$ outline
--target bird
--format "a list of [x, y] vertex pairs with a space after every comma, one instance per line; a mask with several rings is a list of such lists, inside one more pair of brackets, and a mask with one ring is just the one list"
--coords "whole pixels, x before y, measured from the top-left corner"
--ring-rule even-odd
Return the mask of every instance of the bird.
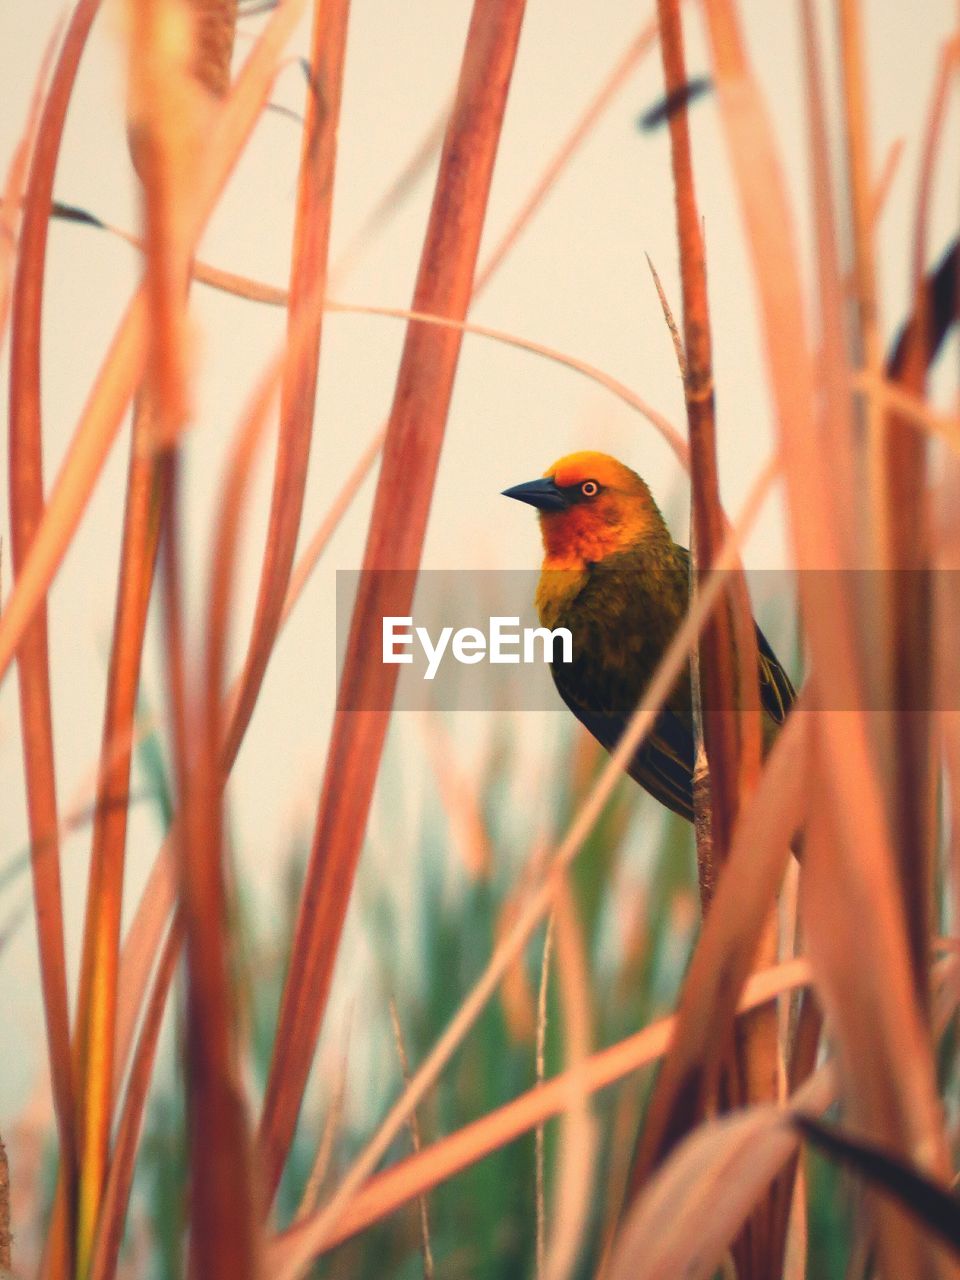
[[[608, 752], [614, 750], [688, 609], [690, 592], [690, 551], [675, 542], [647, 484], [635, 471], [608, 454], [583, 450], [558, 459], [540, 478], [503, 490], [503, 495], [535, 507], [538, 513], [545, 554], [535, 600], [541, 625], [551, 630], [566, 626], [572, 635], [572, 662], [551, 659], [553, 681], [564, 703]], [[695, 746], [689, 665], [681, 674], [647, 737], [632, 757], [626, 772], [673, 813], [694, 821], [693, 779]], [[756, 627], [763, 747], [768, 749], [796, 698], [794, 686], [760, 629]]]

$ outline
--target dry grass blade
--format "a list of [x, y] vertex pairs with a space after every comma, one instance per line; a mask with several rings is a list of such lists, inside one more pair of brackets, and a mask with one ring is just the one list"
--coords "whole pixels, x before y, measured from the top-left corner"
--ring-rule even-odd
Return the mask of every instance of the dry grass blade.
[[[643, 414], [661, 433], [683, 466], [689, 468], [689, 450], [685, 441], [667, 420], [621, 381], [594, 365], [559, 349], [503, 329], [468, 321], [460, 321], [425, 311], [347, 302], [328, 297], [323, 304], [325, 310], [346, 314], [383, 317], [432, 325], [482, 337], [533, 353], [578, 372], [594, 381]], [[386, 438], [385, 425], [375, 435], [343, 487], [321, 529], [311, 542], [312, 550], [304, 552], [291, 579], [292, 584], [303, 579], [318, 557], [346, 507], [372, 466]], [[215, 268], [195, 266], [194, 277], [243, 298], [282, 304], [288, 296], [285, 292], [251, 279]]]
[[[579, 1076], [581, 1089], [590, 1094], [606, 1088], [659, 1058], [667, 1049], [675, 1028], [675, 1018], [671, 1016], [652, 1024], [627, 1039], [594, 1054], [584, 1061], [578, 1071], [556, 1076], [469, 1125], [371, 1179], [353, 1198], [348, 1209], [331, 1230], [321, 1230], [323, 1212], [280, 1234], [268, 1249], [268, 1265], [284, 1280], [300, 1275], [310, 1259], [369, 1226], [417, 1196], [554, 1116], [562, 1114], [568, 1104], [575, 1074]], [[809, 967], [804, 960], [793, 960], [750, 977], [739, 1005], [741, 1011], [749, 1010], [809, 981]]]
[[[500, 991], [500, 1001], [510, 1038], [513, 1043], [535, 1046], [537, 1035], [537, 994], [522, 957], [505, 972]], [[523, 902], [527, 885], [522, 883], [506, 897], [497, 918], [493, 938], [494, 946], [498, 945], [501, 939], [508, 935]], [[528, 864], [533, 866], [541, 853], [546, 853], [546, 846], [542, 845], [533, 854]], [[537, 1191], [535, 1171], [535, 1196]]]
[[[801, 30], [808, 120], [809, 162], [813, 176], [814, 225], [816, 229], [821, 335], [820, 365], [823, 387], [824, 436], [834, 423], [834, 453], [838, 474], [849, 482], [852, 473], [849, 439], [842, 427], [850, 422], [849, 403], [845, 396], [846, 356], [844, 352], [841, 279], [836, 242], [826, 115], [823, 93], [821, 60], [813, 6], [806, 0], [801, 3]], [[788, 1034], [782, 1039], [787, 1066], [786, 1087], [792, 1091], [798, 1088], [814, 1069], [822, 1030], [822, 1013], [813, 991], [801, 992], [799, 1007], [792, 1010], [785, 1001], [783, 1009], [788, 1022], [793, 1021], [792, 1041]], [[792, 1206], [797, 1200], [795, 1179], [800, 1165], [797, 1152], [781, 1172], [773, 1191], [774, 1214], [771, 1258], [780, 1259], [786, 1246]], [[795, 929], [799, 934], [799, 884], [797, 883]]]
[[881, 171], [874, 185], [871, 204], [871, 221], [875, 228], [885, 207], [902, 159], [905, 146], [905, 139], [901, 137], [894, 140], [888, 148]]
[[[894, 744], [892, 807], [899, 877], [905, 910], [911, 962], [918, 1003], [929, 1019], [927, 950], [933, 904], [934, 844], [937, 823], [931, 718], [922, 710], [931, 706], [933, 668], [926, 656], [932, 651], [931, 519], [928, 482], [928, 440], [895, 410], [886, 414], [884, 442], [888, 485], [890, 568], [896, 572], [897, 590], [891, 593], [890, 657]], [[919, 181], [915, 219], [913, 272], [916, 324], [906, 344], [896, 377], [900, 385], [919, 400], [925, 393], [932, 317], [928, 317], [924, 280], [930, 195], [958, 43], [956, 39], [943, 50], [930, 108]]]
[[117, 999], [116, 1038], [114, 1057], [113, 1096], [116, 1101], [129, 1061], [136, 1029], [151, 974], [176, 896], [177, 872], [172, 840], [168, 837], [155, 860], [148, 877], [135, 914], [128, 928], [121, 951]]
[[[339, 709], [335, 719], [316, 828], [281, 1007], [259, 1136], [268, 1195], [275, 1190], [291, 1141], [319, 1031], [387, 724], [387, 713], [373, 709], [347, 713]], [[468, 306], [491, 176], [524, 7], [522, 0], [477, 0], [468, 34], [457, 100], [446, 139], [414, 297], [414, 308], [462, 319]], [[412, 597], [461, 341], [459, 333], [411, 324], [404, 347], [364, 559], [366, 569], [396, 568], [410, 572], [387, 612], [396, 613], [403, 599]], [[383, 611], [383, 578], [368, 574], [362, 578], [351, 626], [341, 684], [344, 704], [370, 708], [388, 704], [397, 672], [367, 662], [371, 633]]]
[[301, 1221], [316, 1209], [324, 1183], [331, 1165], [339, 1127], [342, 1117], [347, 1085], [348, 1051], [346, 1046], [340, 1059], [334, 1086], [329, 1099], [321, 1137], [301, 1199], [293, 1219], [295, 1223]]
[[375, 315], [400, 319], [483, 337], [533, 353], [577, 372], [590, 379], [639, 412], [659, 431], [682, 465], [689, 469], [689, 450], [686, 442], [665, 416], [659, 413], [622, 382], [596, 366], [558, 349], [502, 329], [468, 321], [451, 319], [433, 312], [417, 308], [408, 309], [346, 303], [327, 298], [325, 305], [328, 310], [361, 315]]
[[[331, 1234], [353, 1196], [378, 1163], [414, 1107], [419, 1104], [526, 945], [538, 925], [550, 911], [562, 877], [602, 813], [628, 761], [649, 732], [696, 640], [707, 616], [720, 598], [741, 542], [751, 528], [778, 469], [776, 459], [767, 466], [755, 482], [736, 526], [728, 535], [716, 569], [708, 579], [670, 645], [641, 702], [631, 718], [619, 743], [601, 772], [544, 872], [543, 881], [530, 897], [499, 944], [484, 971], [414, 1077], [408, 1090], [391, 1110], [379, 1130], [355, 1162], [329, 1204], [312, 1220], [310, 1240], [324, 1240]], [[293, 1255], [297, 1259], [311, 1257], [311, 1249], [305, 1244], [306, 1253]]]
[[[159, 512], [158, 496], [149, 398], [142, 395], [136, 410], [132, 438], [113, 640], [108, 673], [100, 768], [98, 772], [77, 1012], [76, 1048], [81, 1097], [82, 1146], [81, 1195], [92, 1230], [106, 1173], [114, 1100], [114, 1068], [121, 917], [131, 760], [131, 743], [146, 623], [156, 558]], [[115, 741], [124, 741], [124, 750], [113, 752]]]
[[[117, 639], [121, 642], [121, 665], [112, 667], [111, 701], [119, 694], [121, 715], [120, 734], [128, 732], [133, 720], [139, 671], [139, 661], [154, 566], [155, 532], [151, 527], [155, 499], [170, 500], [169, 520], [164, 520], [166, 632], [174, 730], [174, 761], [181, 785], [186, 774], [186, 701], [177, 558], [176, 441], [189, 416], [189, 365], [186, 298], [193, 239], [191, 196], [198, 174], [202, 132], [201, 116], [209, 102], [195, 79], [194, 67], [207, 56], [194, 43], [195, 28], [180, 0], [145, 0], [130, 12], [128, 132], [134, 162], [142, 181], [147, 269], [142, 290], [147, 309], [145, 379], [136, 417], [133, 462], [131, 498], [140, 502], [128, 507], [125, 531], [131, 539], [124, 566], [137, 576], [120, 587]], [[78, 1273], [88, 1274], [101, 1205], [111, 1125], [118, 956], [124, 845], [122, 829], [106, 845], [96, 844], [91, 866], [81, 991], [80, 1064], [84, 1086], [84, 1129], [78, 1221]], [[106, 1224], [107, 1266], [115, 1267], [116, 1245], [111, 1236], [121, 1225]], [[162, 969], [154, 989], [154, 1002], [162, 1011], [165, 986]], [[124, 1185], [116, 1215], [122, 1215], [129, 1187]]]
[[[794, 1159], [795, 1165], [793, 1175], [789, 1180], [791, 1195], [783, 1257], [783, 1280], [806, 1280], [809, 1262], [809, 1223], [808, 1200], [809, 1188], [806, 1167], [797, 1155]], [[778, 1183], [785, 1175], [781, 1174]]]
[[885, 377], [875, 381], [869, 373], [863, 372], [852, 377], [852, 384], [859, 391], [876, 399], [879, 407], [896, 415], [902, 424], [930, 436], [939, 438], [955, 453], [960, 453], [960, 417], [939, 412], [927, 402]]
[[[98, 1216], [101, 1187], [105, 1175], [113, 1113], [118, 971], [127, 812], [120, 800], [128, 791], [141, 657], [156, 560], [160, 519], [159, 484], [153, 446], [158, 434], [159, 403], [153, 391], [143, 389], [134, 409], [119, 581], [108, 680], [91, 857], [78, 1006], [78, 1076], [82, 1083], [83, 1157], [80, 1194], [82, 1231], [87, 1232]], [[236, 6], [229, 0], [194, 5], [197, 21], [182, 50], [184, 63], [175, 82], [165, 61], [157, 25], [174, 17], [168, 9], [158, 15], [145, 5], [139, 6], [132, 28], [130, 79], [133, 85], [129, 134], [135, 160], [142, 159], [147, 180], [174, 176], [152, 171], [157, 159], [137, 150], [170, 130], [166, 150], [181, 151], [178, 122], [194, 115], [193, 74], [212, 93], [221, 98], [228, 87]], [[156, 209], [149, 225], [154, 251], [149, 263], [151, 292], [157, 294], [156, 277], [169, 281], [175, 308], [189, 270], [189, 256], [182, 242], [182, 226], [157, 228]], [[167, 218], [182, 223], [182, 210], [168, 200]], [[161, 296], [158, 314], [170, 317], [171, 305]], [[161, 335], [160, 346], [172, 346], [180, 334]], [[195, 164], [195, 137], [182, 164]], [[167, 114], [171, 122], [151, 121], [153, 111]], [[172, 187], [192, 185], [189, 171]]]
[[565, 1041], [566, 1074], [569, 1079], [569, 1092], [562, 1118], [552, 1211], [553, 1224], [545, 1254], [543, 1273], [545, 1280], [565, 1280], [573, 1274], [580, 1252], [590, 1210], [592, 1181], [596, 1167], [598, 1137], [585, 1080], [585, 1068], [592, 1041], [592, 1021], [590, 991], [582, 931], [567, 878], [563, 877], [557, 893], [553, 919], [556, 936], [557, 965]]
[[267, 540], [261, 570], [256, 610], [239, 691], [233, 706], [224, 746], [225, 759], [232, 763], [248, 725], [280, 625], [301, 519], [313, 429], [334, 184], [337, 138], [344, 67], [349, 0], [315, 1], [310, 62], [310, 88], [304, 127], [289, 290], [288, 327], [299, 332], [297, 360], [289, 359], [285, 368], [281, 398], [280, 423]]
[[[60, 860], [46, 610], [43, 606], [26, 622], [10, 655], [17, 651], [20, 688], [21, 726], [42, 987], [54, 1105], [57, 1119], [62, 1186], [49, 1255], [49, 1274], [57, 1278], [69, 1272], [77, 1158], [76, 1126], [62, 910]], [[11, 543], [16, 586], [0, 620], [0, 631], [15, 596], [43, 519], [45, 501], [42, 456], [42, 425], [40, 409], [42, 306], [52, 188], [67, 111], [87, 37], [98, 8], [98, 0], [81, 0], [69, 22], [38, 125], [27, 187], [14, 286], [10, 382], [9, 459]]]
[[17, 250], [18, 232], [32, 152], [40, 119], [44, 90], [61, 33], [59, 25], [53, 33], [40, 65], [27, 115], [27, 120], [8, 167], [0, 208], [0, 340], [5, 335], [10, 308], [13, 267]]
[[[141, 374], [146, 356], [147, 322], [144, 291], [140, 289], [127, 309], [89, 396], [27, 556], [0, 619], [0, 679], [7, 671], [25, 630], [44, 597], [77, 526]], [[303, 0], [285, 0], [273, 13], [222, 107], [216, 111], [195, 198], [195, 208], [187, 240], [195, 241], [206, 222], [264, 104], [285, 43], [299, 15]]]
[[[550, 967], [552, 953], [555, 913], [551, 912], [547, 922], [541, 961], [536, 1014], [536, 1082], [539, 1087], [545, 1080], [545, 1055]], [[546, 1252], [545, 1154], [545, 1130], [542, 1124], [537, 1126], [535, 1133], [535, 1151], [536, 1251], [536, 1270], [537, 1280], [542, 1280], [545, 1274]]]
[[826, 1066], [802, 1087], [785, 1108], [765, 1104], [710, 1122], [694, 1132], [676, 1150], [648, 1186], [627, 1218], [607, 1272], [608, 1280], [625, 1280], [642, 1274], [645, 1280], [710, 1280], [751, 1209], [795, 1151], [799, 1140], [789, 1121], [798, 1110], [824, 1110], [836, 1095], [836, 1078], [832, 1066]]
[[203, 680], [191, 722], [196, 744], [189, 746], [180, 739], [186, 726], [184, 713], [174, 706], [177, 776], [183, 818], [179, 837], [181, 895], [188, 959], [187, 1004], [191, 1174], [191, 1257], [198, 1276], [253, 1277], [259, 1274], [259, 1210], [247, 1113], [240, 1079], [224, 856], [223, 788], [227, 777], [222, 765], [224, 672], [239, 530], [256, 451], [263, 437], [280, 370], [277, 363], [263, 377], [242, 423], [221, 491], [220, 514], [211, 557]]
[[649, 254], [645, 254], [647, 262], [663, 312], [665, 322], [669, 331], [682, 381], [686, 384], [687, 376], [687, 361], [682, 338], [659, 275]]
[[1, 1137], [0, 1139], [0, 1267], [9, 1269], [12, 1264], [11, 1256], [9, 1164], [6, 1149]]
[[471, 880], [475, 882], [487, 880], [491, 872], [492, 849], [482, 806], [475, 793], [473, 781], [456, 760], [452, 741], [436, 716], [424, 715], [420, 722], [424, 743], [449, 828], [451, 842]]
[[679, 1000], [676, 1036], [668, 1052], [647, 1114], [634, 1173], [650, 1173], [656, 1153], [668, 1151], [686, 1132], [690, 1116], [700, 1111], [715, 1089], [721, 1046], [728, 1043], [737, 998], [753, 963], [758, 945], [788, 859], [790, 835], [802, 826], [805, 796], [804, 787], [809, 719], [801, 704], [788, 719], [777, 740], [752, 801], [743, 812], [735, 832], [729, 859], [721, 875], [713, 905], [707, 914]]
[[163, 947], [152, 991], [147, 1004], [120, 1116], [108, 1175], [100, 1207], [88, 1280], [111, 1280], [115, 1273], [123, 1236], [124, 1222], [132, 1184], [139, 1138], [168, 991], [174, 975], [181, 942], [179, 925], [174, 921]]
[[[433, 1280], [435, 1269], [430, 1239], [429, 1211], [426, 1194], [417, 1198], [424, 1280]], [[408, 1057], [395, 1000], [391, 997], [389, 1003], [390, 1018], [404, 1085], [408, 1087], [410, 1079], [410, 1070]], [[409, 1128], [413, 1153], [418, 1154], [422, 1148], [422, 1144], [419, 1121], [416, 1111], [412, 1111], [409, 1120]]]
[[178, 436], [188, 414], [186, 293], [192, 244], [189, 193], [197, 179], [200, 130], [199, 102], [191, 69], [193, 43], [175, 43], [177, 13], [170, 0], [152, 0], [138, 8], [132, 27], [131, 70], [135, 78], [131, 129], [144, 188], [147, 255], [146, 289], [149, 300], [149, 355], [146, 388], [156, 415], [154, 437], [166, 510], [161, 539], [165, 643], [174, 775], [183, 818], [177, 834], [182, 911], [187, 953], [187, 1026], [186, 1067], [189, 1125], [190, 1211], [189, 1251], [191, 1272], [206, 1277], [254, 1277], [258, 1272], [259, 1236], [249, 1129], [239, 1077], [223, 853], [222, 684], [238, 534], [250, 472], [272, 400], [275, 378], [267, 374], [243, 423], [225, 476], [211, 562], [203, 669], [199, 679], [187, 666], [184, 637], [182, 574], [178, 498]]

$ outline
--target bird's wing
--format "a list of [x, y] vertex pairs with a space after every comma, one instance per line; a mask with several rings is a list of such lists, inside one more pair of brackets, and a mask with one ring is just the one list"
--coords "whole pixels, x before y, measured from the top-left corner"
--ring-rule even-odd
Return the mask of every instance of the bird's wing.
[[[692, 782], [694, 746], [689, 727], [666, 705], [661, 711], [646, 738], [634, 754], [627, 768], [629, 775], [669, 809], [692, 822], [694, 816]], [[615, 750], [628, 722], [621, 717], [602, 713], [586, 705], [558, 677], [554, 671], [556, 686], [563, 700], [588, 731], [611, 753]]]
[[658, 716], [646, 741], [635, 754], [629, 769], [630, 774], [669, 809], [692, 822], [694, 818], [693, 785], [694, 743], [689, 729], [667, 705]]
[[[627, 772], [667, 808], [689, 820], [694, 819], [693, 780], [695, 749], [691, 721], [668, 703], [662, 708], [646, 738], [631, 759]], [[572, 670], [563, 665], [553, 666], [554, 681], [563, 700], [578, 719], [608, 751], [614, 752], [627, 725], [628, 713], [619, 710], [639, 694], [639, 687], [624, 700], [622, 687], [614, 697], [593, 678], [584, 680], [585, 672], [575, 665]], [[782, 724], [796, 697], [792, 683], [760, 629], [756, 627], [760, 700], [769, 727]], [[689, 563], [687, 549], [677, 547], [683, 562]]]
[[[758, 625], [754, 622], [758, 654], [758, 672], [761, 706], [773, 722], [778, 725], [782, 724], [796, 699], [796, 693], [790, 678]], [[689, 569], [689, 549], [677, 546], [682, 558]]]
[[761, 704], [772, 720], [779, 725], [783, 723], [796, 698], [796, 692], [790, 678], [766, 639], [758, 624], [755, 624], [757, 642]]

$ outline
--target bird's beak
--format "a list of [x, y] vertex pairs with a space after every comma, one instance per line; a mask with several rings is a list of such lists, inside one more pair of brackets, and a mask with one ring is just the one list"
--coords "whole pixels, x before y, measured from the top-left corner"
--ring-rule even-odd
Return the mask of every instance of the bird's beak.
[[542, 511], [561, 511], [569, 506], [568, 499], [556, 484], [552, 477], [546, 477], [517, 485], [502, 491], [502, 495], [527, 503]]

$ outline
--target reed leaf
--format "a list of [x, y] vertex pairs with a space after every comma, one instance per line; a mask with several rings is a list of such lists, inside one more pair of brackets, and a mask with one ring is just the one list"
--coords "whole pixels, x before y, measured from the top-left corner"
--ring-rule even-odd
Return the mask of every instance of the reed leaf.
[[[34, 894], [49, 1061], [59, 1143], [62, 1183], [48, 1255], [49, 1274], [57, 1279], [70, 1273], [78, 1157], [76, 1104], [72, 1065], [60, 870], [59, 821], [57, 804], [46, 608], [41, 607], [23, 629], [16, 650], [20, 688], [21, 723]], [[9, 486], [13, 565], [18, 587], [44, 516], [41, 399], [41, 342], [44, 281], [52, 188], [68, 108], [85, 43], [99, 7], [98, 0], [80, 0], [67, 27], [38, 123], [26, 192], [12, 302], [9, 444]], [[0, 630], [10, 608], [10, 601], [0, 618]]]
[[[8, 669], [23, 634], [42, 601], [76, 529], [145, 365], [147, 333], [146, 296], [142, 286], [129, 304], [96, 379], [15, 584], [0, 620], [0, 680]], [[195, 242], [208, 219], [267, 98], [285, 42], [297, 20], [304, 0], [284, 0], [272, 15], [212, 123], [187, 240]]]
[[[312, 1258], [331, 1248], [477, 1160], [564, 1111], [579, 1076], [582, 1087], [589, 1094], [605, 1088], [656, 1059], [666, 1051], [677, 1025], [674, 1015], [653, 1023], [627, 1039], [589, 1056], [577, 1070], [556, 1075], [521, 1096], [374, 1177], [352, 1197], [348, 1208], [329, 1230], [323, 1210], [281, 1232], [268, 1248], [267, 1265], [285, 1280], [301, 1275]], [[743, 1013], [809, 981], [809, 969], [805, 961], [795, 960], [753, 975], [746, 984], [738, 1007]]]

